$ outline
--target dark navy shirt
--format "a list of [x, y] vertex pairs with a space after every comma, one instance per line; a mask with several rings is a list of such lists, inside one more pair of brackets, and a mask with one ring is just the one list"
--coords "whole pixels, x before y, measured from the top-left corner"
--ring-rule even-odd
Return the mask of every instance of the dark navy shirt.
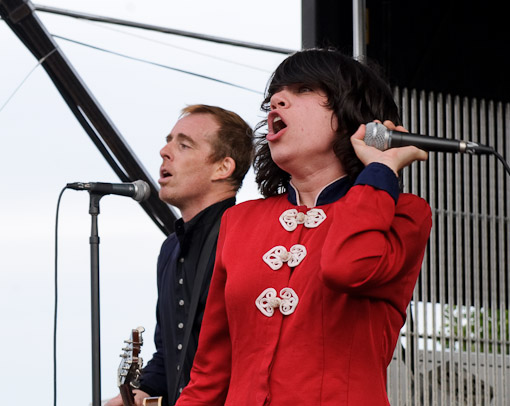
[[[157, 323], [155, 331], [155, 341], [156, 351], [142, 373], [140, 389], [148, 393], [152, 396], [164, 396], [167, 402], [168, 394], [173, 393], [177, 374], [177, 367], [180, 360], [186, 326], [196, 273], [196, 269], [202, 248], [209, 233], [213, 227], [217, 219], [221, 218], [225, 210], [235, 204], [235, 198], [230, 198], [206, 208], [186, 224], [181, 218], [175, 222], [175, 231], [163, 243], [158, 260], [157, 270], [158, 298], [156, 313]], [[198, 305], [191, 334], [186, 353], [185, 361], [178, 388], [183, 388], [189, 381], [189, 375], [198, 344], [198, 338], [204, 311], [215, 258], [215, 246], [208, 263], [202, 286]]]

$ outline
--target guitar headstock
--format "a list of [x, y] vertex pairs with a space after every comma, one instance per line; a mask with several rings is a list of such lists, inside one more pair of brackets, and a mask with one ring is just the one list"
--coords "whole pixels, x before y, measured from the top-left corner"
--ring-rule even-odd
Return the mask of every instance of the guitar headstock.
[[146, 330], [142, 327], [137, 328], [132, 330], [130, 339], [123, 341], [127, 345], [123, 348], [123, 352], [120, 356], [122, 359], [118, 369], [118, 384], [119, 388], [124, 387], [130, 387], [137, 388], [139, 385], [139, 379], [143, 362], [142, 358], [139, 356], [143, 342], [142, 333]]

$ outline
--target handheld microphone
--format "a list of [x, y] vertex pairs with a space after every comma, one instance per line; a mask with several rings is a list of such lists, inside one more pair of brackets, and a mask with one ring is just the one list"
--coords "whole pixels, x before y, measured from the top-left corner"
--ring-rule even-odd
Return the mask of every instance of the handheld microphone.
[[478, 154], [490, 154], [494, 152], [493, 148], [475, 143], [470, 141], [461, 141], [430, 136], [413, 134], [391, 130], [382, 124], [374, 122], [371, 122], [366, 125], [366, 132], [364, 140], [367, 145], [372, 146], [382, 151], [390, 148], [406, 146], [415, 146], [421, 150], [429, 151]]
[[67, 188], [78, 190], [86, 190], [92, 193], [103, 195], [111, 194], [116, 195], [132, 197], [135, 201], [141, 202], [149, 198], [150, 194], [150, 186], [144, 181], [138, 180], [131, 183], [122, 183], [118, 184], [110, 183], [102, 183], [100, 182], [96, 183], [90, 182], [86, 183], [76, 182], [67, 184]]

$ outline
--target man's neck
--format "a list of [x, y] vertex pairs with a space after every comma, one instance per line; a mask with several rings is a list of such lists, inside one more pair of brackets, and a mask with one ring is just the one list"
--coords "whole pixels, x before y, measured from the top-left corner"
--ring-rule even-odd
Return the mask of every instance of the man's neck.
[[208, 207], [214, 204], [232, 197], [235, 197], [236, 192], [229, 190], [209, 196], [205, 196], [199, 200], [195, 200], [188, 205], [184, 207], [178, 207], [181, 213], [182, 218], [184, 222], [188, 222], [194, 218], [195, 216]]

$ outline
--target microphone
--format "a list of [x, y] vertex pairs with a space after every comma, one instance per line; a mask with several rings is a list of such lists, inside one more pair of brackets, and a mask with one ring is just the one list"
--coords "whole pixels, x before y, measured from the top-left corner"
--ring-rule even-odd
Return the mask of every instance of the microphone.
[[430, 136], [413, 134], [391, 130], [382, 124], [374, 122], [371, 122], [366, 125], [366, 132], [364, 140], [367, 145], [372, 146], [382, 151], [386, 150], [390, 148], [406, 146], [415, 146], [422, 150], [429, 151], [478, 154], [492, 154], [494, 151], [492, 147], [482, 145], [469, 141], [461, 141]]
[[138, 180], [131, 183], [122, 183], [118, 184], [112, 183], [96, 183], [90, 182], [86, 183], [76, 182], [67, 184], [67, 188], [78, 190], [86, 190], [92, 193], [103, 195], [111, 194], [116, 195], [132, 197], [135, 201], [141, 202], [149, 198], [150, 194], [150, 186], [144, 181]]

